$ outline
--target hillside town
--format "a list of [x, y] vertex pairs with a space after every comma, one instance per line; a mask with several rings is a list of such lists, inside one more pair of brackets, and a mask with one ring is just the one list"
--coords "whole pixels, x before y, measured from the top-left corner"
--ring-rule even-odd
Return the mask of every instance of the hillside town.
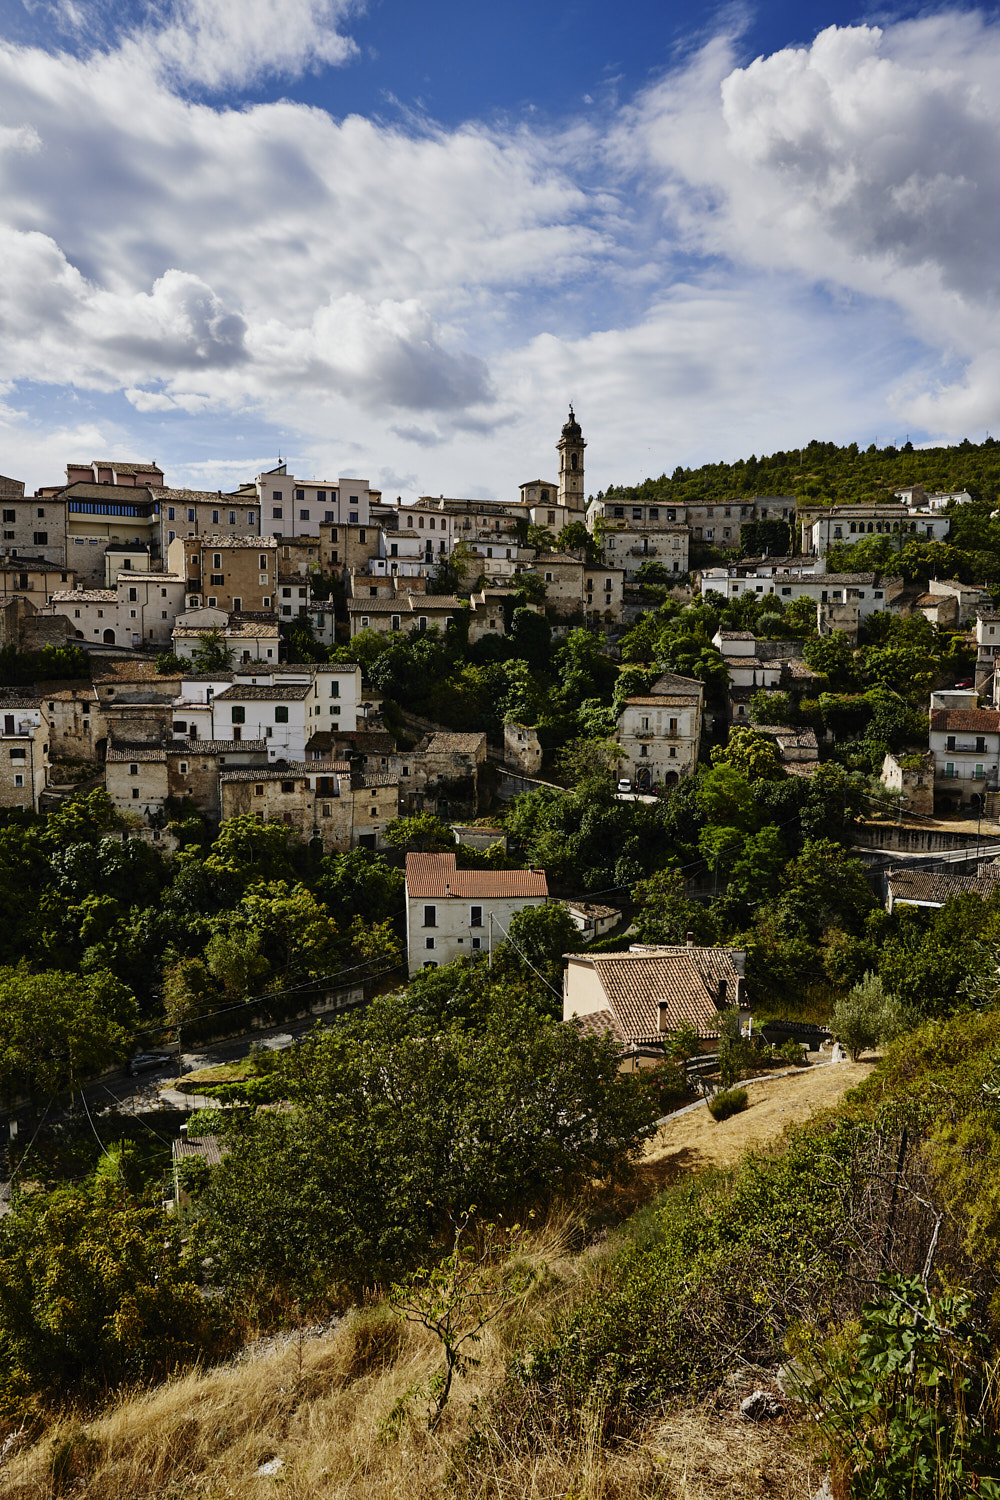
[[[927, 1182], [930, 1144], [966, 1129], [957, 1096], [992, 1097], [1000, 887], [1000, 466], [992, 442], [922, 455], [824, 444], [587, 493], [584, 430], [571, 407], [555, 442], [554, 478], [526, 480], [510, 498], [385, 497], [364, 478], [298, 479], [283, 462], [223, 494], [171, 487], [155, 462], [69, 461], [64, 482], [35, 490], [4, 478], [0, 661], [0, 1270], [13, 1285], [29, 1260], [45, 1273], [20, 1301], [0, 1299], [0, 1343], [17, 1378], [0, 1385], [0, 1414], [13, 1422], [215, 1361], [309, 1313], [322, 1340], [350, 1308], [384, 1296], [433, 1332], [429, 1295], [462, 1298], [468, 1264], [502, 1309], [530, 1240], [504, 1214], [576, 1215], [574, 1276], [590, 1276], [589, 1248], [659, 1214], [644, 1266], [673, 1289], [647, 1327], [644, 1282], [612, 1272], [579, 1306], [594, 1364], [581, 1376], [574, 1331], [554, 1305], [544, 1314], [544, 1387], [525, 1365], [516, 1401], [564, 1404], [622, 1360], [621, 1312], [647, 1413], [720, 1383], [731, 1334], [747, 1359], [746, 1385], [725, 1396], [740, 1421], [785, 1418], [791, 1399], [772, 1374], [791, 1323], [823, 1297], [843, 1320], [857, 1311], [840, 1262], [866, 1287], [964, 1253], [944, 1228], [950, 1187]], [[446, 1419], [450, 1385], [427, 1377], [428, 1432]], [[934, 1071], [935, 1105], [913, 1104], [913, 1067]], [[740, 1130], [743, 1146], [776, 1151], [734, 1168], [724, 1152]], [[706, 1335], [698, 1320], [716, 1285], [727, 1289]], [[683, 1328], [692, 1348], [690, 1373], [668, 1356]], [[616, 1411], [630, 1411], [633, 1378], [614, 1376]], [[706, 1268], [688, 1284], [678, 1235]], [[986, 1297], [994, 1275], [988, 1258], [970, 1275]], [[759, 1260], [773, 1322], [760, 1328]], [[100, 1337], [99, 1380], [80, 1352]], [[65, 1341], [47, 1337], [53, 1317], [73, 1327]], [[939, 1072], [952, 1047], [961, 1079]], [[463, 1301], [465, 1338], [481, 1328]]]

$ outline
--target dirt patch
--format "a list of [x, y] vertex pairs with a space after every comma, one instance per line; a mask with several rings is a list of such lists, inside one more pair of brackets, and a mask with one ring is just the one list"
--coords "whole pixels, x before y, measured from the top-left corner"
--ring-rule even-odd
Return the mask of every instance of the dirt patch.
[[710, 1166], [733, 1166], [750, 1148], [776, 1141], [790, 1123], [802, 1122], [821, 1109], [831, 1106], [871, 1073], [875, 1061], [856, 1063], [818, 1064], [784, 1077], [743, 1081], [749, 1097], [748, 1110], [718, 1123], [712, 1119], [706, 1103], [663, 1124], [646, 1149], [642, 1167], [663, 1185]]

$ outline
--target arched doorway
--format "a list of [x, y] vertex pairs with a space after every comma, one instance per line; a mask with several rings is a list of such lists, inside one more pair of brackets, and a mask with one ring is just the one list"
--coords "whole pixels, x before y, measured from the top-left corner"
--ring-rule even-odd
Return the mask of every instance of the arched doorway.
[[669, 771], [665, 777], [665, 787], [671, 787], [676, 786], [679, 780], [678, 773], [674, 771]]
[[651, 773], [649, 767], [642, 767], [637, 772], [635, 780], [636, 792], [648, 792], [651, 784]]
[[104, 644], [113, 645], [115, 644], [115, 634], [114, 630], [109, 628], [104, 631], [103, 636], [103, 640]]

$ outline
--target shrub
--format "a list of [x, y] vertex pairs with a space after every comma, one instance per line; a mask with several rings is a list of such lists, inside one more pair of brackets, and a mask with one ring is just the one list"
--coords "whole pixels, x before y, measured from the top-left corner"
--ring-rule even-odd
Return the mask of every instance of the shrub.
[[864, 1052], [893, 1039], [905, 1029], [905, 1018], [902, 1008], [894, 998], [886, 994], [879, 977], [869, 972], [834, 1007], [830, 1023], [831, 1029], [848, 1051], [855, 1062]]
[[804, 1051], [802, 1044], [790, 1038], [779, 1047], [775, 1049], [777, 1057], [788, 1064], [799, 1065], [808, 1064], [808, 1058]]
[[721, 1121], [745, 1110], [748, 1105], [747, 1090], [740, 1088], [734, 1088], [718, 1092], [709, 1102], [709, 1109], [715, 1121]]

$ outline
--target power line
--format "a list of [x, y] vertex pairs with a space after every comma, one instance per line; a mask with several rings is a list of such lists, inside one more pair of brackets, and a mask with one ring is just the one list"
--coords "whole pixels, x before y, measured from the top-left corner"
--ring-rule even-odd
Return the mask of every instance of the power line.
[[527, 965], [562, 1003], [563, 997], [562, 993], [556, 990], [552, 984], [540, 973], [512, 939], [495, 916], [491, 918], [500, 929], [507, 940]]

